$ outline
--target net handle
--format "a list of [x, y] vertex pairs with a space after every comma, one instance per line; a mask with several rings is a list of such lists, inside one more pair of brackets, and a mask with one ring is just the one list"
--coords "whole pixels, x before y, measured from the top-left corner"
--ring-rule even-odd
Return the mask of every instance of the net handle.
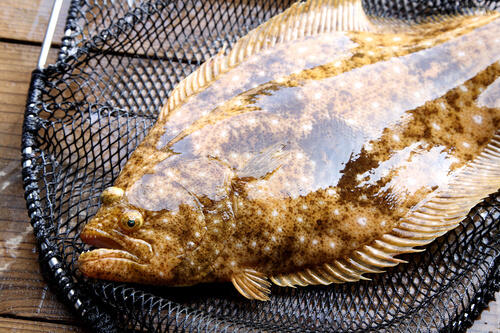
[[37, 69], [41, 70], [44, 69], [50, 49], [57, 24], [59, 16], [62, 6], [64, 0], [54, 0], [53, 6], [42, 45], [37, 65]]

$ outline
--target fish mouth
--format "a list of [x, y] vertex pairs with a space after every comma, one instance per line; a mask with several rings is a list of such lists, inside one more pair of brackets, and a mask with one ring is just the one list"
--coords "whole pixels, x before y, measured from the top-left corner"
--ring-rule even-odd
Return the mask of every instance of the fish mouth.
[[97, 248], [90, 251], [84, 252], [80, 255], [78, 259], [80, 263], [86, 263], [105, 260], [108, 261], [126, 261], [138, 264], [144, 264], [148, 262], [152, 255], [151, 245], [145, 241], [128, 236], [116, 231], [112, 232], [117, 235], [114, 235], [92, 227], [86, 226], [80, 235], [80, 237], [84, 243], [97, 247]]

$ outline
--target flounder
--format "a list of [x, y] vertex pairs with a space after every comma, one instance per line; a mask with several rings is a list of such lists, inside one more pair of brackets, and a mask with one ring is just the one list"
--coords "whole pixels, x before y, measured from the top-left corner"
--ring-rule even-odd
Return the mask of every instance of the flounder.
[[80, 234], [83, 241], [101, 248], [80, 254], [79, 269], [89, 277], [119, 281], [178, 286], [187, 286], [205, 282], [231, 281], [240, 293], [249, 299], [268, 300], [271, 282], [283, 287], [350, 282], [366, 279], [363, 274], [380, 272], [403, 261], [394, 256], [415, 251], [457, 226], [473, 206], [500, 188], [500, 13], [479, 12], [465, 16], [437, 17], [422, 23], [388, 21], [366, 17], [360, 1], [314, 0], [295, 4], [239, 40], [232, 49], [210, 59], [175, 88], [152, 129], [132, 155], [113, 185], [102, 193], [102, 206]]

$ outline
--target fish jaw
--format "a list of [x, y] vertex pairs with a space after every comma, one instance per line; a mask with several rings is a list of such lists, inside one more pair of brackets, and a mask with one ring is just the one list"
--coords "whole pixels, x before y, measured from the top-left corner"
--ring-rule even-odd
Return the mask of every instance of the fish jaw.
[[[151, 261], [153, 254], [151, 247], [148, 243], [142, 240], [133, 238], [114, 230], [109, 233], [90, 226], [86, 226], [79, 237], [86, 243], [98, 247], [98, 248], [81, 254], [78, 259], [78, 266], [81, 272], [85, 275], [92, 278], [124, 282], [147, 283], [161, 283], [159, 274], [155, 274], [155, 270]], [[126, 251], [130, 248], [133, 251]]]

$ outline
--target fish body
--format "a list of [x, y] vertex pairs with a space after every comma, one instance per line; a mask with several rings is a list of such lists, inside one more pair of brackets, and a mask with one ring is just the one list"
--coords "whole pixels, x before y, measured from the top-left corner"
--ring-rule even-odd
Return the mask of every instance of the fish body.
[[132, 155], [112, 187], [104, 192], [102, 207], [80, 234], [84, 241], [102, 248], [81, 254], [79, 268], [90, 277], [120, 281], [185, 286], [205, 282], [230, 281], [245, 297], [266, 300], [269, 292], [270, 281], [283, 286], [352, 282], [366, 277], [362, 276], [402, 262], [394, 256], [419, 250], [414, 247], [426, 244], [458, 225], [472, 207], [500, 186], [500, 14], [494, 13], [444, 18], [432, 23], [389, 26], [366, 18], [358, 1], [313, 1], [297, 4], [244, 37], [228, 54], [219, 54], [183, 81], [173, 92], [154, 127]]

